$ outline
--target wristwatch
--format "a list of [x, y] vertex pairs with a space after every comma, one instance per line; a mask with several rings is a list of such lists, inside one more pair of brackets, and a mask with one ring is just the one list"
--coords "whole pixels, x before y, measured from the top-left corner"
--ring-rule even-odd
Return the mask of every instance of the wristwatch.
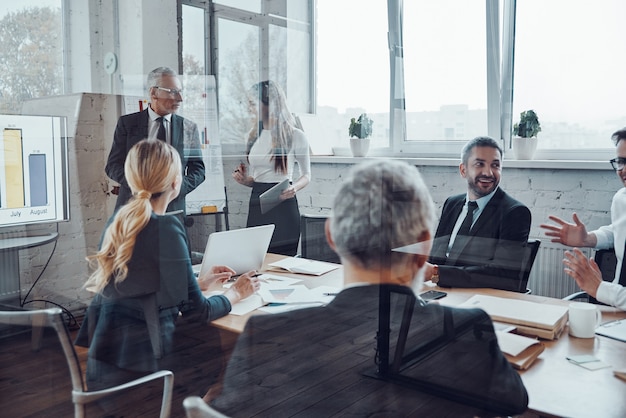
[[437, 265], [433, 265], [433, 273], [430, 280], [431, 280], [432, 283], [437, 284], [439, 281], [439, 266]]

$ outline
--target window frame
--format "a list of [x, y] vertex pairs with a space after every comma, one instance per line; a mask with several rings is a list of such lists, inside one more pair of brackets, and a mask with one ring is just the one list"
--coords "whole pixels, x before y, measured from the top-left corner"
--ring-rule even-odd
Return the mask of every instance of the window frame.
[[[510, 153], [513, 117], [513, 90], [515, 51], [516, 0], [485, 0], [486, 25], [487, 93], [487, 110], [488, 128], [486, 134], [501, 141], [505, 154]], [[387, 0], [388, 35], [390, 67], [389, 143], [388, 147], [370, 149], [370, 155], [385, 156], [417, 156], [436, 158], [457, 158], [466, 140], [434, 141], [406, 141], [406, 112], [405, 107], [402, 27], [404, 18], [403, 11], [404, 0]], [[211, 0], [178, 0], [185, 4], [207, 9], [209, 24], [209, 36], [207, 72], [219, 78], [216, 19], [220, 18], [247, 23], [262, 29], [261, 68], [262, 77], [267, 77], [269, 56], [268, 33], [269, 24], [285, 27], [294, 21], [265, 13], [267, 0], [262, 1], [262, 14], [250, 12], [223, 5]], [[607, 140], [607, 147], [592, 149], [538, 149], [534, 158], [540, 160], [560, 160], [603, 161], [612, 156], [613, 150]], [[308, 114], [315, 118], [317, 114], [316, 76], [317, 56], [316, 33], [318, 29], [316, 22], [316, 0], [308, 0], [310, 44], [310, 77], [307, 81], [310, 97]], [[401, 91], [401, 97], [394, 97], [394, 91]]]

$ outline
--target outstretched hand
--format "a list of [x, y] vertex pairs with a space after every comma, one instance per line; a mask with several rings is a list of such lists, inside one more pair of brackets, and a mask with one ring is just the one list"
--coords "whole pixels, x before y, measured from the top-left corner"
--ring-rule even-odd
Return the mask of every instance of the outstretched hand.
[[586, 227], [584, 223], [582, 223], [576, 213], [573, 213], [572, 220], [573, 218], [574, 223], [569, 223], [556, 216], [550, 215], [549, 219], [558, 225], [548, 224], [541, 224], [540, 227], [546, 230], [545, 235], [552, 238], [551, 241], [570, 246], [587, 247], [594, 247], [597, 241], [595, 235], [587, 233]]
[[563, 262], [566, 267], [564, 269], [565, 273], [574, 279], [579, 287], [588, 294], [595, 298], [599, 286], [602, 281], [602, 273], [593, 258], [588, 258], [577, 248], [575, 248], [571, 251], [566, 251]]

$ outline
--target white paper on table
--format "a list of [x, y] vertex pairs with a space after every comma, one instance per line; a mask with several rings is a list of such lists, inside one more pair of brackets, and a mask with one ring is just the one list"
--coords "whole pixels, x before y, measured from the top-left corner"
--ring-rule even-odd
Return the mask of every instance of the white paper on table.
[[262, 286], [259, 292], [265, 303], [305, 303], [320, 302], [324, 303], [329, 301], [328, 297], [322, 297], [316, 292], [314, 292], [303, 285], [292, 285], [294, 286], [270, 287], [264, 287]]
[[[264, 305], [261, 296], [255, 293], [247, 298], [241, 300], [232, 306], [230, 314], [241, 316], [253, 311]], [[203, 295], [208, 298], [208, 297], [223, 294], [223, 291], [212, 290], [203, 292]]]
[[257, 294], [253, 294], [246, 299], [241, 300], [233, 305], [230, 314], [237, 315], [241, 316], [253, 311], [263, 306], [263, 301], [261, 297]]
[[273, 288], [289, 286], [297, 283], [302, 282], [302, 279], [295, 278], [275, 275], [269, 274], [261, 274], [259, 277], [261, 283], [261, 287]]

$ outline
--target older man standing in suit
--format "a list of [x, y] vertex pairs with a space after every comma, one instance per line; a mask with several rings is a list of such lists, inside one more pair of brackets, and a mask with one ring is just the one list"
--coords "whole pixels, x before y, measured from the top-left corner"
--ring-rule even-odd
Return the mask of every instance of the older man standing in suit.
[[107, 162], [105, 170], [108, 177], [120, 184], [119, 195], [116, 204], [116, 210], [128, 201], [132, 195], [124, 175], [124, 165], [128, 151], [138, 142], [145, 139], [166, 141], [176, 149], [181, 156], [183, 181], [179, 197], [169, 204], [167, 211], [185, 210], [185, 196], [203, 182], [205, 178], [205, 169], [203, 161], [197, 125], [193, 122], [175, 114], [178, 110], [183, 100], [181, 83], [176, 72], [169, 67], [158, 67], [148, 74], [147, 83], [150, 100], [148, 108], [143, 111], [122, 116], [118, 121], [114, 135], [113, 144]]
[[527, 207], [504, 192], [499, 186], [502, 168], [502, 150], [498, 142], [489, 137], [477, 137], [468, 142], [464, 147], [461, 155], [462, 161], [459, 167], [461, 176], [467, 181], [467, 192], [447, 199], [444, 205], [429, 260], [426, 266], [426, 278], [443, 287], [460, 287], [471, 288], [484, 287], [518, 291], [526, 291], [520, 288], [521, 271], [531, 224], [531, 213]]

